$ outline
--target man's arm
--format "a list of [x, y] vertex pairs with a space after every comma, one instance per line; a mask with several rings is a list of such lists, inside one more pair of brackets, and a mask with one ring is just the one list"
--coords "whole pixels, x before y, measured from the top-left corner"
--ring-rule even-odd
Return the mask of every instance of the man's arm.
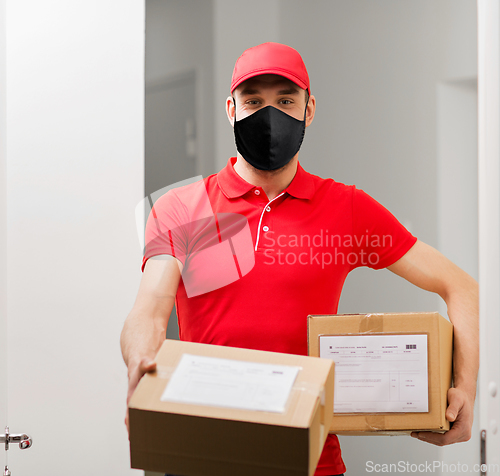
[[435, 249], [419, 240], [415, 245], [399, 260], [387, 268], [391, 271], [423, 289], [439, 294], [447, 304], [448, 315], [454, 327], [454, 340], [453, 373], [454, 387], [448, 391], [448, 407], [446, 413], [447, 421], [454, 422], [451, 430], [444, 434], [425, 432], [411, 433], [420, 439], [440, 446], [470, 440], [473, 419], [473, 409], [476, 392], [476, 385], [479, 362], [479, 321], [478, 284], [474, 279]]
[[[128, 369], [128, 376], [129, 382], [127, 398], [127, 404], [144, 373], [156, 370], [156, 364], [153, 360], [166, 337], [166, 331], [169, 317], [173, 307], [183, 265], [176, 259], [168, 255], [162, 255], [148, 259], [146, 264], [135, 303], [125, 322], [120, 339], [122, 354]], [[128, 428], [128, 413], [127, 411], [126, 423]]]

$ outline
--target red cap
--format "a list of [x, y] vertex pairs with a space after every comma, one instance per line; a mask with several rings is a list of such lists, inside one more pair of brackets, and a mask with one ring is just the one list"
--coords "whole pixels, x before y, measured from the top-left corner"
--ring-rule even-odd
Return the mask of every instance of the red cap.
[[290, 80], [303, 89], [306, 89], [310, 95], [310, 90], [309, 77], [304, 63], [299, 53], [294, 49], [286, 45], [272, 42], [268, 42], [248, 49], [238, 58], [234, 67], [231, 85], [231, 93], [243, 82], [248, 79], [263, 74], [274, 74], [282, 76]]

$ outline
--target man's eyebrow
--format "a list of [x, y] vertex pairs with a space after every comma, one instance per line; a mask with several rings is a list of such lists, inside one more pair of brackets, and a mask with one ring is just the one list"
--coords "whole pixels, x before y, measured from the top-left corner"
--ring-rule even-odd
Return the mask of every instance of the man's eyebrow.
[[248, 87], [244, 89], [243, 89], [240, 94], [243, 95], [248, 95], [259, 94], [260, 91], [257, 89], [249, 87]]
[[279, 91], [278, 94], [281, 95], [289, 95], [298, 94], [299, 92], [297, 88], [287, 88], [289, 89], [284, 89]]

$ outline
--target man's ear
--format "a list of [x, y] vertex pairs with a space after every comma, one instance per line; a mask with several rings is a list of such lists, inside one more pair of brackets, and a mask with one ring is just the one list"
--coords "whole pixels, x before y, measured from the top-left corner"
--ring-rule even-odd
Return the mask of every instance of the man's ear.
[[315, 97], [312, 95], [310, 95], [306, 110], [306, 116], [305, 118], [306, 122], [305, 126], [307, 127], [312, 123], [315, 113], [316, 106], [316, 102]]
[[234, 127], [235, 107], [233, 97], [229, 96], [226, 101], [226, 111], [228, 119], [231, 125]]

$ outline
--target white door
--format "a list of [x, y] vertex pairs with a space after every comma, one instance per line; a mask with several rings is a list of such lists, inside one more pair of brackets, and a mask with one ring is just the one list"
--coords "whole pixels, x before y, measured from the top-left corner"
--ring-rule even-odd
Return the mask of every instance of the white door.
[[0, 0], [0, 428], [0, 435], [8, 424], [12, 433], [30, 433], [34, 446], [22, 452], [15, 444], [6, 453], [0, 443], [0, 469], [8, 464], [13, 476], [69, 475], [74, 476], [143, 474], [130, 468], [127, 436], [124, 423], [127, 372], [120, 355], [119, 336], [123, 322], [134, 301], [140, 277], [141, 252], [135, 226], [134, 208], [144, 196], [144, 2], [113, 0]]
[[500, 388], [500, 354], [499, 350], [500, 336], [500, 164], [500, 2], [496, 0], [478, 0], [478, 67], [479, 175], [479, 230], [480, 304], [481, 356], [480, 379], [480, 427], [483, 440], [483, 451], [482, 462], [486, 463], [481, 474], [500, 475]]
[[[6, 282], [7, 240], [6, 219], [7, 205], [6, 196], [4, 192], [7, 184], [6, 169], [6, 104], [5, 75], [6, 55], [6, 40], [5, 33], [6, 29], [5, 18], [5, 0], [0, 0], [0, 191], [3, 191], [0, 195], [0, 434], [4, 434], [4, 428], [7, 423], [7, 358], [8, 354], [7, 347], [7, 295]], [[3, 470], [4, 460], [0, 459], [0, 475]], [[0, 451], [4, 450], [1, 444], [0, 444]]]

